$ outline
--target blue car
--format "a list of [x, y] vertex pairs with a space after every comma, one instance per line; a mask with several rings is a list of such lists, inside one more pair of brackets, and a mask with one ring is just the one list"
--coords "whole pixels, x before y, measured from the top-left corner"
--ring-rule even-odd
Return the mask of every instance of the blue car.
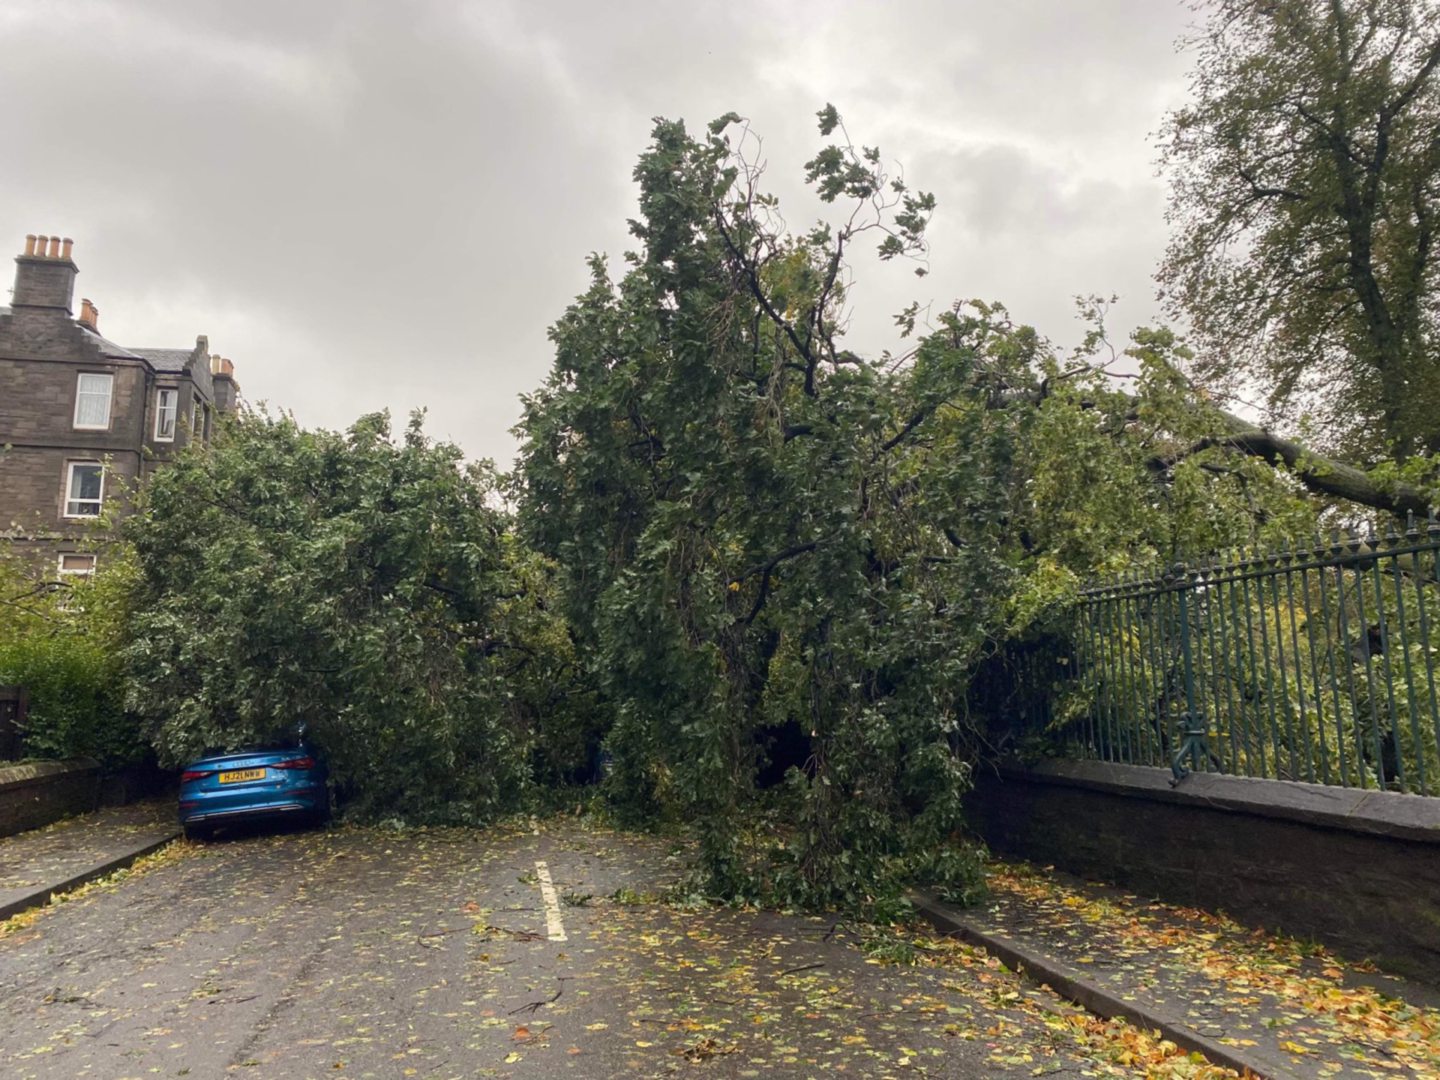
[[266, 819], [286, 819], [321, 825], [330, 819], [330, 799], [327, 767], [318, 754], [301, 739], [289, 744], [264, 746], [208, 755], [190, 764], [182, 773], [179, 800], [179, 819], [188, 839], [207, 840], [217, 826]]

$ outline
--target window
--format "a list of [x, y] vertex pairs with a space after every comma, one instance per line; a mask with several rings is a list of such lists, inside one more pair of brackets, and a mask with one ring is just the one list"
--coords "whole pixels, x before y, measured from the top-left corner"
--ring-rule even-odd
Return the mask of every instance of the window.
[[78, 376], [74, 423], [75, 429], [108, 430], [110, 423], [110, 418], [113, 375], [82, 373]]
[[154, 437], [156, 441], [174, 441], [178, 404], [178, 390], [161, 388], [157, 392], [155, 432]]
[[95, 517], [101, 513], [104, 466], [97, 462], [73, 462], [68, 465], [66, 489], [65, 517]]
[[62, 578], [67, 577], [81, 576], [88, 577], [94, 573], [97, 560], [94, 554], [60, 554], [58, 572]]

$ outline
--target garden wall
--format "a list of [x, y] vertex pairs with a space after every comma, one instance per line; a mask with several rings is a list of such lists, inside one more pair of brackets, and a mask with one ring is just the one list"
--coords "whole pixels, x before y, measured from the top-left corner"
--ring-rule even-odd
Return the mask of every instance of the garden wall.
[[87, 759], [73, 761], [38, 762], [0, 767], [0, 837], [48, 824], [63, 817], [96, 809], [98, 802], [101, 770], [98, 763]]
[[132, 766], [104, 773], [99, 764], [89, 758], [67, 761], [46, 761], [0, 766], [0, 837], [43, 826], [67, 816], [91, 811], [101, 806], [121, 805], [163, 794], [173, 785], [174, 776], [151, 765]]
[[970, 802], [970, 821], [993, 849], [1174, 902], [1224, 912], [1241, 922], [1323, 942], [1350, 959], [1371, 959], [1381, 966], [1440, 986], [1440, 798], [1193, 773], [1172, 789], [1170, 770], [1096, 762], [1050, 761], [1028, 768], [1007, 768], [979, 777]]

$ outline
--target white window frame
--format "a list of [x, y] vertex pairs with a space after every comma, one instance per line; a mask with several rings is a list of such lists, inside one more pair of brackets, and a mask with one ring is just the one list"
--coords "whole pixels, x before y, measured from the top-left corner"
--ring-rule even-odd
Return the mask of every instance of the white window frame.
[[[94, 554], [79, 552], [63, 552], [58, 556], [57, 573], [61, 578], [70, 577], [92, 577], [98, 567], [98, 558]], [[67, 558], [88, 558], [90, 561], [88, 569], [67, 569], [65, 564]]]
[[[178, 406], [179, 400], [179, 387], [161, 387], [156, 389], [156, 414], [153, 439], [157, 442], [173, 442], [179, 420]], [[169, 395], [170, 401], [168, 412], [170, 423], [170, 431], [168, 435], [162, 433], [162, 420], [168, 411], [162, 402], [165, 395]]]
[[[67, 463], [63, 496], [64, 500], [62, 513], [62, 517], [68, 519], [91, 520], [99, 517], [103, 511], [105, 475], [106, 471], [104, 463], [92, 460], [76, 460]], [[94, 466], [100, 468], [100, 496], [96, 499], [79, 499], [71, 497], [75, 480], [75, 470], [79, 467], [89, 467]], [[79, 513], [71, 513], [71, 503], [95, 504], [95, 514]]]
[[[94, 372], [82, 372], [77, 375], [73, 423], [74, 430], [109, 431], [113, 408], [114, 374], [110, 373]], [[105, 419], [103, 424], [83, 424], [80, 419], [82, 401], [89, 396], [98, 396], [98, 392], [83, 390], [85, 379], [102, 379], [106, 381], [105, 404]]]

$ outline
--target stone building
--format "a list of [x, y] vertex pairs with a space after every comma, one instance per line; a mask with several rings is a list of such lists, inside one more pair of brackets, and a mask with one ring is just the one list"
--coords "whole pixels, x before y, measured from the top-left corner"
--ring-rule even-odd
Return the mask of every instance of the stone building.
[[218, 415], [236, 408], [239, 389], [231, 362], [211, 354], [204, 335], [190, 349], [122, 347], [99, 334], [99, 309], [88, 299], [81, 299], [79, 317], [71, 315], [76, 269], [70, 238], [27, 236], [24, 254], [19, 255], [10, 307], [0, 307], [0, 537], [11, 550], [40, 562], [59, 575], [92, 573], [107, 532], [102, 523], [124, 515], [128, 492], [152, 470], [194, 439], [208, 440]]

